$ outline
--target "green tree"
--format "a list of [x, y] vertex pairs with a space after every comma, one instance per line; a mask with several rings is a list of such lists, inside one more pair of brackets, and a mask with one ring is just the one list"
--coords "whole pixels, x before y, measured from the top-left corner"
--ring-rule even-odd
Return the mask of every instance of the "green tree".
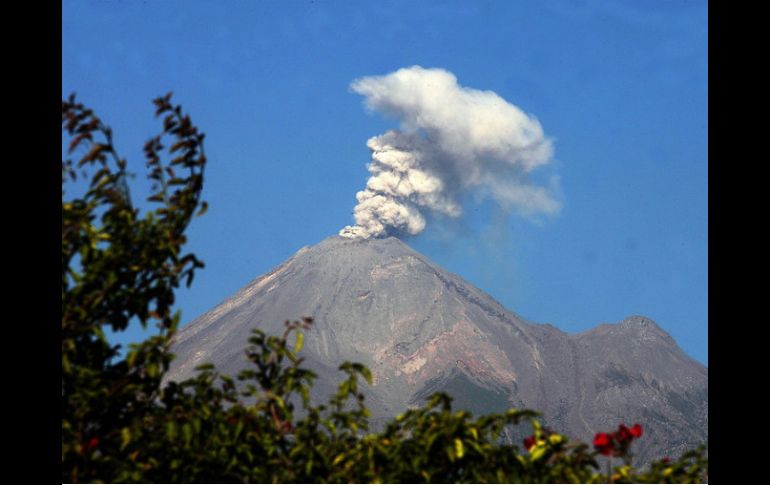
[[[141, 418], [151, 412], [159, 395], [161, 378], [170, 361], [168, 343], [179, 323], [179, 313], [172, 314], [175, 290], [183, 279], [190, 285], [195, 270], [203, 265], [193, 254], [182, 254], [186, 228], [198, 208], [206, 209], [200, 197], [206, 160], [203, 151], [203, 136], [178, 107], [172, 107], [169, 95], [155, 100], [158, 116], [163, 116], [163, 133], [149, 140], [144, 147], [153, 187], [149, 201], [156, 207], [142, 216], [131, 202], [127, 181], [126, 161], [119, 156], [112, 142], [112, 132], [91, 110], [76, 102], [74, 96], [62, 102], [62, 126], [70, 136], [69, 154], [85, 151], [76, 164], [69, 158], [62, 160], [62, 461], [69, 474], [64, 480], [94, 479], [112, 475], [121, 460], [107, 451], [123, 443]], [[133, 320], [144, 326], [157, 323], [159, 334], [132, 348], [123, 359], [118, 359], [118, 348], [108, 342], [104, 330], [123, 331]], [[67, 199], [67, 182], [76, 180], [79, 171], [90, 180], [84, 196]], [[165, 138], [170, 138], [171, 161], [165, 166], [159, 156]], [[101, 455], [99, 460], [87, 459], [95, 453]]]
[[[381, 432], [371, 432], [359, 378], [371, 382], [369, 369], [348, 361], [339, 368], [347, 376], [326, 404], [313, 405], [309, 396], [316, 374], [302, 366], [303, 332], [313, 321], [287, 322], [283, 336], [268, 336], [256, 328], [245, 350], [252, 365], [234, 378], [218, 374], [211, 365], [201, 366], [195, 378], [160, 386], [172, 356], [168, 350], [181, 316], [172, 312], [175, 291], [182, 283], [190, 285], [196, 270], [204, 266], [194, 254], [184, 253], [185, 231], [193, 217], [207, 208], [200, 199], [206, 162], [202, 135], [169, 95], [154, 100], [163, 132], [144, 146], [151, 184], [150, 208], [142, 214], [131, 202], [126, 164], [113, 146], [111, 129], [72, 96], [62, 103], [62, 127], [71, 138], [68, 154], [83, 153], [76, 162], [68, 158], [62, 160], [62, 478], [66, 482], [359, 482], [613, 482], [685, 483], [705, 480], [707, 465], [704, 449], [692, 450], [677, 460], [656, 462], [644, 473], [628, 464], [633, 436], [619, 432], [595, 449], [543, 428], [532, 410], [515, 410], [478, 417], [452, 409], [450, 396], [435, 393], [424, 405], [393, 418]], [[106, 339], [105, 330], [122, 331], [131, 325], [157, 325], [158, 334], [130, 347], [124, 355]], [[501, 439], [503, 428], [525, 424], [533, 429], [523, 448]], [[65, 189], [80, 173], [89, 174], [84, 196], [69, 196]], [[613, 454], [624, 459], [608, 471], [600, 470], [600, 454]], [[167, 152], [172, 159], [165, 165], [160, 156]]]

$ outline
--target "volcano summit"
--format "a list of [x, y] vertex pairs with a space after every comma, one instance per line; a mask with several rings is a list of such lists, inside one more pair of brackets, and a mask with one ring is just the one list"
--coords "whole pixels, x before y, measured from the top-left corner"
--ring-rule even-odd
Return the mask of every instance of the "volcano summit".
[[316, 397], [327, 398], [341, 378], [336, 367], [346, 360], [361, 362], [371, 369], [374, 379], [366, 394], [374, 426], [411, 406], [419, 405], [432, 392], [443, 391], [455, 396], [454, 406], [478, 413], [501, 411], [509, 407], [525, 407], [541, 411], [546, 425], [566, 435], [588, 441], [596, 431], [615, 429], [619, 423], [643, 423], [646, 432], [635, 450], [639, 462], [676, 455], [708, 440], [708, 375], [707, 368], [685, 355], [672, 338], [649, 318], [634, 315], [616, 324], [603, 324], [584, 332], [569, 335], [550, 325], [527, 322], [460, 277], [443, 270], [396, 238], [367, 239], [332, 236], [313, 246], [302, 248], [292, 257], [181, 329], [174, 339], [172, 350], [176, 355], [166, 379], [181, 380], [192, 376], [197, 365], [211, 361], [221, 373], [234, 375], [247, 365], [244, 350], [253, 327], [275, 335], [283, 333], [283, 321], [309, 315], [316, 321], [305, 337], [304, 365], [317, 373]]

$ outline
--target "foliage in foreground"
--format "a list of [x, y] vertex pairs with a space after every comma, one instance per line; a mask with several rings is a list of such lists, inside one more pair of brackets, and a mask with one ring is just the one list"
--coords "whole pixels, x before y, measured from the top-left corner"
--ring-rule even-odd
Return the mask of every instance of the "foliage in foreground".
[[[673, 461], [660, 460], [643, 472], [631, 466], [631, 443], [642, 435], [641, 427], [619, 428], [617, 432], [597, 435], [593, 448], [542, 428], [534, 411], [513, 409], [480, 417], [452, 409], [450, 396], [433, 394], [424, 406], [399, 415], [378, 432], [371, 432], [359, 380], [371, 381], [371, 373], [363, 365], [346, 362], [340, 368], [347, 377], [324, 405], [313, 405], [308, 397], [316, 375], [303, 367], [299, 354], [310, 319], [288, 323], [284, 336], [269, 336], [256, 329], [245, 352], [252, 365], [235, 379], [217, 373], [212, 366], [202, 366], [194, 379], [160, 385], [170, 362], [169, 343], [178, 326], [179, 312], [172, 314], [175, 290], [184, 279], [188, 286], [201, 263], [193, 254], [182, 254], [186, 228], [197, 211], [206, 210], [200, 199], [205, 163], [203, 136], [167, 95], [154, 101], [163, 122], [163, 133], [147, 142], [145, 149], [153, 189], [148, 201], [155, 207], [143, 215], [131, 204], [125, 163], [112, 145], [111, 131], [94, 114], [71, 97], [62, 104], [62, 125], [72, 140], [69, 153], [84, 152], [78, 161], [62, 160], [62, 481], [67, 482], [409, 482], [592, 482], [685, 483], [705, 481], [708, 467], [704, 449], [694, 450]], [[123, 356], [108, 341], [103, 330], [123, 331], [132, 323], [158, 325], [159, 334], [135, 345]], [[527, 425], [533, 429], [523, 448], [500, 439], [504, 427]], [[65, 186], [84, 168], [93, 172], [83, 196], [66, 198]], [[172, 159], [166, 166], [160, 159], [167, 138]], [[613, 456], [615, 466], [605, 467]]]

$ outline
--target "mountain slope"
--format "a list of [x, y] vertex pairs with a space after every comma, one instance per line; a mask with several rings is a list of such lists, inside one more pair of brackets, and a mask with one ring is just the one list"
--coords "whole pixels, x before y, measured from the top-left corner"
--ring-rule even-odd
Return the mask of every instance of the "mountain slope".
[[302, 353], [308, 366], [320, 374], [316, 392], [326, 397], [339, 379], [336, 367], [345, 360], [362, 362], [372, 370], [375, 382], [367, 391], [367, 401], [376, 423], [416, 404], [432, 392], [443, 390], [455, 396], [455, 405], [479, 413], [498, 411], [511, 406], [532, 408], [543, 412], [548, 425], [570, 436], [589, 440], [595, 431], [614, 429], [620, 421], [644, 423], [647, 433], [637, 450], [640, 461], [676, 454], [707, 439], [708, 381], [706, 368], [685, 355], [668, 334], [649, 319], [637, 315], [615, 325], [602, 325], [580, 334], [567, 334], [552, 326], [528, 323], [464, 280], [436, 266], [396, 238], [359, 240], [334, 236], [303, 250], [179, 331], [172, 350], [177, 356], [166, 378], [178, 380], [191, 376], [195, 365], [212, 361], [222, 373], [235, 374], [246, 364], [243, 352], [252, 328], [258, 327], [274, 335], [283, 332], [283, 321], [307, 315], [315, 318]]

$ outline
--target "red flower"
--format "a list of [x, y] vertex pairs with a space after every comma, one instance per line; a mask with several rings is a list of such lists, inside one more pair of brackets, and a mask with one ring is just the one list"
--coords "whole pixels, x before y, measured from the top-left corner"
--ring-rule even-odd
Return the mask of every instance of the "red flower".
[[100, 442], [99, 438], [97, 437], [92, 437], [88, 442], [81, 445], [81, 451], [84, 452], [96, 447]]
[[615, 438], [621, 443], [625, 443], [631, 441], [635, 435], [632, 431], [623, 424], [621, 424], [618, 429], [618, 430], [615, 434]]
[[637, 438], [641, 437], [643, 433], [643, 429], [641, 425], [637, 423], [630, 429], [630, 432], [633, 437]]
[[612, 454], [613, 448], [613, 442], [612, 438], [609, 434], [605, 433], [597, 433], [593, 441], [594, 446], [598, 452], [604, 455], [608, 456]]
[[228, 417], [226, 421], [228, 424], [232, 425], [236, 424], [238, 420], [236, 416], [232, 415]]
[[528, 450], [529, 450], [533, 447], [535, 443], [535, 439], [534, 436], [526, 437], [523, 441], [524, 447]]
[[603, 447], [611, 445], [612, 437], [607, 433], [597, 433], [595, 437], [593, 442], [595, 446], [599, 447]]

